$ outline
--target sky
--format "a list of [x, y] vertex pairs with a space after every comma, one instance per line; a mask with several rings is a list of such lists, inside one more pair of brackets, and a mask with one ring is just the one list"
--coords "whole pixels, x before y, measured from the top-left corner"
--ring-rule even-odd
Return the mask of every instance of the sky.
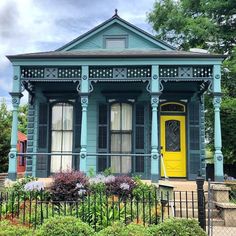
[[[147, 21], [147, 14], [152, 10], [155, 0], [0, 0], [0, 101], [4, 98], [9, 108], [11, 105], [11, 99], [9, 93], [11, 91], [13, 74], [11, 65], [5, 55], [11, 55], [31, 52], [48, 51], [54, 50], [65, 44], [96, 26], [114, 15], [114, 9], [118, 9], [118, 15], [125, 20], [150, 33], [153, 33], [151, 26]], [[27, 94], [25, 93], [21, 103], [27, 103]]]

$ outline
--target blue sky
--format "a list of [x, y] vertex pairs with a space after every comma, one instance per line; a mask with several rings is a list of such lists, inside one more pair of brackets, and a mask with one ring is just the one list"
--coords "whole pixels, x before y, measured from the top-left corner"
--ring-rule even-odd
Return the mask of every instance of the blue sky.
[[[147, 21], [147, 13], [151, 11], [155, 0], [67, 0], [0, 0], [0, 101], [4, 98], [10, 108], [11, 100], [9, 94], [12, 84], [12, 69], [10, 63], [5, 56], [20, 53], [54, 50], [70, 41], [104, 21], [111, 17], [114, 13], [114, 9], [118, 8], [118, 15], [124, 19], [150, 33], [153, 33], [151, 27]], [[25, 94], [22, 100], [24, 104], [27, 100], [27, 95]]]

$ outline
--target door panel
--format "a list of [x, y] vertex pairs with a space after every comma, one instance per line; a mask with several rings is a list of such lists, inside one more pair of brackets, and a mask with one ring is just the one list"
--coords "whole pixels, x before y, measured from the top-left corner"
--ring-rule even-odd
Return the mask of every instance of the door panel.
[[[161, 144], [162, 148], [161, 152], [163, 157], [163, 162], [161, 162], [161, 175], [164, 176], [164, 169], [165, 167], [167, 177], [186, 177], [186, 127], [185, 116], [172, 116], [163, 115], [161, 118]], [[164, 161], [164, 166], [163, 164]]]

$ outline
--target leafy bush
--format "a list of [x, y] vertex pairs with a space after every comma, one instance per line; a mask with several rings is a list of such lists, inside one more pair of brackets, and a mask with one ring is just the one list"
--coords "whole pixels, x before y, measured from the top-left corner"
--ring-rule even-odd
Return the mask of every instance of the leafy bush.
[[171, 218], [173, 219], [168, 219], [163, 222], [159, 224], [154, 226], [150, 226], [148, 229], [150, 235], [155, 236], [181, 236], [206, 236], [206, 234], [198, 224], [198, 222], [196, 220], [192, 219], [181, 219]]
[[12, 225], [10, 221], [3, 220], [5, 221], [0, 221], [0, 236], [28, 236], [32, 235], [32, 230], [23, 226], [16, 225]]
[[58, 173], [53, 176], [53, 182], [51, 186], [50, 190], [52, 194], [52, 199], [55, 201], [74, 201], [78, 199], [88, 188], [89, 183], [87, 178], [82, 172], [76, 171], [68, 171], [66, 172], [62, 172]]
[[134, 189], [133, 190], [133, 196], [138, 200], [145, 198], [146, 199], [153, 201], [155, 200], [155, 197], [158, 198], [158, 190], [156, 186], [152, 184], [147, 184], [142, 182], [141, 179], [137, 178], [135, 178], [136, 185]]
[[74, 217], [68, 216], [60, 216], [62, 217], [57, 217], [51, 218], [45, 221], [42, 226], [38, 229], [35, 232], [37, 236], [86, 236], [90, 236], [95, 234], [94, 230], [87, 224]]
[[136, 183], [131, 177], [122, 175], [123, 176], [116, 176], [114, 181], [108, 182], [106, 184], [107, 191], [109, 194], [113, 194], [117, 195], [121, 197], [126, 197], [131, 194], [133, 190], [136, 186]]
[[[22, 178], [17, 180], [17, 181], [5, 186], [6, 187], [6, 191], [9, 193], [11, 192], [16, 194], [17, 193], [21, 194], [26, 191], [25, 190], [25, 188], [24, 190], [26, 184], [30, 182], [38, 180], [37, 179], [37, 178], [30, 176], [29, 176]], [[10, 180], [6, 180], [7, 183]]]
[[96, 236], [124, 236], [125, 226], [125, 225], [120, 222], [116, 222], [111, 226], [109, 226], [106, 228], [97, 233]]
[[126, 226], [120, 222], [115, 222], [112, 226], [108, 226], [108, 227], [98, 232], [96, 236], [150, 236], [150, 234], [147, 229], [147, 228], [142, 225], [132, 224]]

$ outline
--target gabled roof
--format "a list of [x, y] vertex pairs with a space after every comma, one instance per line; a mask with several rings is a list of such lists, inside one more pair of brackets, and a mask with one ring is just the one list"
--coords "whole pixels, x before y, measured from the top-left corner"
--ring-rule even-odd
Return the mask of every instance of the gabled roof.
[[154, 36], [145, 31], [126, 21], [118, 16], [116, 11], [116, 14], [112, 17], [104, 22], [85, 33], [80, 36], [76, 38], [70, 42], [59, 48], [55, 51], [65, 51], [69, 50], [79, 43], [80, 43], [97, 33], [115, 23], [117, 23], [128, 29], [133, 32], [143, 37], [147, 40], [155, 44], [159, 47], [163, 48], [165, 50], [174, 50], [176, 49], [172, 46], [161, 40], [156, 39]]

